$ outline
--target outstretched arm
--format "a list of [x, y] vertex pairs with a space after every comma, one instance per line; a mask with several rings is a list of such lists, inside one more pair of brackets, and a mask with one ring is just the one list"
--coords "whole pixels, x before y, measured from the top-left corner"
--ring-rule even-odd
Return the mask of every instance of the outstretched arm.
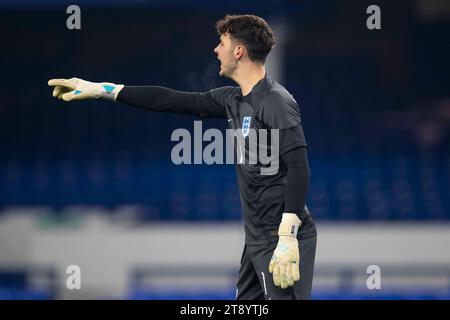
[[54, 87], [53, 96], [66, 101], [93, 99], [101, 98], [125, 103], [137, 107], [149, 110], [161, 112], [169, 112], [195, 115], [201, 118], [226, 118], [225, 104], [225, 100], [234, 89], [231, 87], [217, 88], [204, 93], [196, 92], [184, 92], [158, 86], [127, 86], [104, 82], [99, 83], [91, 82], [77, 78], [69, 79], [55, 79], [49, 80], [48, 85]]
[[184, 92], [158, 86], [125, 86], [120, 92], [117, 97], [117, 101], [122, 102], [137, 107], [149, 110], [161, 112], [169, 112], [195, 115], [201, 118], [225, 118], [226, 114], [224, 106], [218, 103], [213, 97], [211, 92], [200, 93], [198, 92]]

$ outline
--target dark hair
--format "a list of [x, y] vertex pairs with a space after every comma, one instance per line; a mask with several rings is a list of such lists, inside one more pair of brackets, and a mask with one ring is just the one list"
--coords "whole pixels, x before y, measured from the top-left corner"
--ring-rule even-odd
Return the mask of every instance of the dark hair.
[[243, 43], [247, 49], [249, 57], [252, 61], [264, 63], [275, 42], [273, 33], [270, 27], [264, 19], [254, 15], [226, 15], [224, 18], [216, 22], [216, 28], [219, 35], [229, 33], [231, 37]]

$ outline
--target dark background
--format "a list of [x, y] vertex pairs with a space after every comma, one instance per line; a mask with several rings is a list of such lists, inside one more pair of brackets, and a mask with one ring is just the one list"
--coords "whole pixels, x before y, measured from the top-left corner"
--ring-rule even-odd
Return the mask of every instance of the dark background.
[[[317, 220], [450, 219], [450, 9], [443, 1], [279, 1], [186, 2], [182, 1], [113, 1], [106, 5], [99, 1], [78, 1], [81, 11], [81, 30], [67, 30], [66, 25], [68, 3], [63, 1], [19, 2], [5, 1], [0, 6], [1, 54], [0, 119], [0, 207], [49, 205], [57, 215], [67, 205], [99, 205], [112, 209], [124, 204], [143, 205], [143, 219], [197, 220], [240, 219], [240, 207], [234, 166], [230, 165], [173, 165], [169, 155], [175, 143], [170, 141], [170, 135], [177, 127], [192, 130], [194, 117], [148, 112], [118, 103], [103, 101], [65, 102], [52, 98], [47, 82], [51, 78], [69, 78], [74, 76], [96, 82], [104, 81], [132, 85], [160, 85], [187, 91], [203, 91], [233, 82], [218, 77], [219, 65], [213, 50], [219, 41], [213, 24], [227, 13], [250, 13], [260, 15], [269, 21], [282, 21], [286, 27], [284, 32], [283, 83], [299, 103], [309, 150], [309, 159], [312, 173], [308, 204]], [[366, 9], [371, 3], [381, 7], [382, 30], [368, 30]], [[209, 120], [203, 122], [204, 130], [208, 127], [225, 128], [224, 121]]]

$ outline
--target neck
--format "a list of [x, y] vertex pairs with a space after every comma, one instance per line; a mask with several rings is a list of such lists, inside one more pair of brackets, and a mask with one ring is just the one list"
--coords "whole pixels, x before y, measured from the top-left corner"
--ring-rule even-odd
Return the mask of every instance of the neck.
[[243, 97], [249, 94], [254, 86], [262, 79], [265, 77], [265, 65], [248, 64], [250, 65], [243, 66], [233, 74], [233, 80], [240, 86]]

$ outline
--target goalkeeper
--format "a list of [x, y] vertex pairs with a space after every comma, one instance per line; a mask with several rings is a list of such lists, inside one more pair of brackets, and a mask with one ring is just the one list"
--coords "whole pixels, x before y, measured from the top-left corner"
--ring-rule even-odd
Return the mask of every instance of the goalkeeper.
[[[230, 129], [242, 131], [244, 140], [248, 129], [279, 129], [279, 170], [270, 175], [262, 175], [260, 169], [264, 166], [259, 162], [255, 164], [241, 163], [236, 166], [245, 231], [245, 242], [238, 276], [236, 298], [245, 300], [266, 299], [310, 299], [312, 286], [317, 234], [314, 220], [305, 204], [309, 182], [310, 172], [307, 157], [307, 146], [301, 123], [299, 107], [290, 93], [282, 86], [268, 77], [265, 70], [265, 61], [275, 42], [272, 30], [262, 18], [251, 15], [228, 15], [215, 24], [221, 41], [214, 50], [220, 62], [220, 75], [232, 79], [238, 86], [221, 87], [203, 93], [178, 91], [158, 86], [127, 86], [107, 82], [95, 83], [76, 78], [50, 80], [49, 85], [54, 87], [53, 96], [66, 101], [103, 98], [154, 111], [197, 115], [201, 118], [227, 118]], [[248, 145], [243, 143], [246, 158], [255, 157]]]

